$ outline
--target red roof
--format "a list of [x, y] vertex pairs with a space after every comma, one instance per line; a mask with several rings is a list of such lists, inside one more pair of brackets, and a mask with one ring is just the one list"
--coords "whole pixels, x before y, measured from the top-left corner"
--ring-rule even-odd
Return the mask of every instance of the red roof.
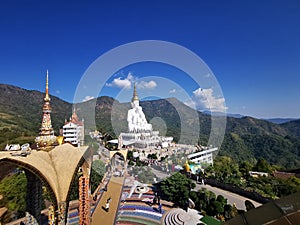
[[65, 125], [71, 122], [72, 123], [77, 124], [75, 125], [83, 126], [83, 122], [79, 120], [79, 119], [76, 113], [74, 111], [72, 115], [72, 116], [68, 122], [65, 122]]

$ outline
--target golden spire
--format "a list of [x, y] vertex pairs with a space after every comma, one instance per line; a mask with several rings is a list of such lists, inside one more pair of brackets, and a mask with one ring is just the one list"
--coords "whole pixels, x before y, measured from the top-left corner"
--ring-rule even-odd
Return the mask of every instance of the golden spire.
[[49, 91], [48, 84], [49, 86], [48, 79], [48, 69], [46, 72], [46, 88], [45, 95], [46, 93], [44, 100], [45, 101], [50, 101], [51, 100], [49, 96]]
[[40, 135], [36, 137], [35, 141], [38, 148], [38, 149], [48, 151], [52, 149], [56, 144], [56, 136], [54, 136], [54, 131], [52, 127], [51, 118], [51, 109], [49, 93], [48, 86], [48, 71], [47, 69], [46, 76], [46, 88], [44, 102], [42, 109], [43, 109], [43, 113], [42, 122], [39, 134]]
[[138, 101], [139, 100], [137, 95], [136, 88], [136, 83], [134, 83], [134, 90], [132, 99], [132, 103], [134, 101]]

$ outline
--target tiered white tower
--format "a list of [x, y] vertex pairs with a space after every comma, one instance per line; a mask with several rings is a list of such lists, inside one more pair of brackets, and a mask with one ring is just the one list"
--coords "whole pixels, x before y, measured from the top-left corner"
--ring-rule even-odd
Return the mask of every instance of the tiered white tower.
[[152, 132], [152, 125], [148, 123], [146, 119], [141, 106], [139, 106], [139, 101], [136, 90], [136, 86], [134, 83], [134, 90], [132, 99], [131, 104], [132, 108], [128, 110], [127, 120], [128, 122], [128, 131], [131, 132], [135, 133], [142, 132]]
[[119, 140], [122, 140], [123, 143], [133, 143], [134, 147], [140, 149], [149, 149], [157, 147], [167, 140], [169, 143], [174, 139], [171, 137], [167, 137], [169, 138], [159, 136], [159, 131], [153, 131], [151, 124], [147, 122], [146, 118], [141, 106], [139, 104], [139, 100], [136, 89], [136, 85], [134, 83], [134, 87], [133, 96], [131, 102], [131, 109], [128, 110], [127, 118], [128, 126], [128, 133], [121, 133]]

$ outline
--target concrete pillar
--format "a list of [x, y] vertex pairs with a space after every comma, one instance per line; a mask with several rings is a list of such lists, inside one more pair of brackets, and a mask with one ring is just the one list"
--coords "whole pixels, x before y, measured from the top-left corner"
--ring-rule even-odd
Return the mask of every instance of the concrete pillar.
[[43, 190], [42, 192], [42, 183], [40, 179], [32, 173], [28, 171], [25, 171], [25, 172], [27, 179], [27, 186], [26, 205], [26, 211], [35, 219], [37, 224], [41, 224], [41, 218], [42, 202], [43, 198], [42, 197]]

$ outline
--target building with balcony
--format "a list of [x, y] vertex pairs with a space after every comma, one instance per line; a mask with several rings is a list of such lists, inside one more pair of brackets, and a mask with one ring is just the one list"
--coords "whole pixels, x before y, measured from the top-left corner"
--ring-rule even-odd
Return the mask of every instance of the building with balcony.
[[79, 146], [83, 145], [84, 141], [84, 121], [83, 119], [80, 121], [76, 113], [76, 110], [74, 109], [73, 113], [69, 121], [66, 121], [64, 127], [63, 125], [62, 134], [64, 138], [64, 142], [66, 142], [70, 143], [75, 146]]

